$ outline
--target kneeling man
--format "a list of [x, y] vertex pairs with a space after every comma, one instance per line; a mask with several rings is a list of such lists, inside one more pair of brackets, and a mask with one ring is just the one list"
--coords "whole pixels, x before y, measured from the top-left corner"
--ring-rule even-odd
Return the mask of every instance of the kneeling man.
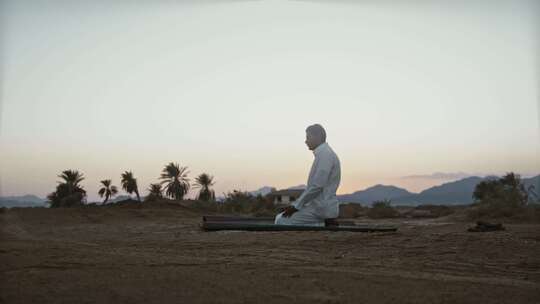
[[326, 133], [323, 127], [318, 124], [309, 126], [306, 130], [306, 140], [305, 142], [309, 149], [313, 151], [315, 157], [310, 171], [306, 189], [298, 199], [292, 205], [287, 207], [284, 211], [276, 216], [275, 220], [275, 224], [288, 225], [309, 225], [324, 226], [326, 219], [330, 219], [337, 218], [339, 214], [339, 203], [336, 196], [336, 191], [339, 186], [341, 173], [339, 159], [335, 153], [326, 142]]

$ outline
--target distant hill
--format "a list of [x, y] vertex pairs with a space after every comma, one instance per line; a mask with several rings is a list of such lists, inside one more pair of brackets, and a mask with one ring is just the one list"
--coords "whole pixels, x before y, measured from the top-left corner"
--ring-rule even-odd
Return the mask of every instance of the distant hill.
[[[469, 177], [453, 182], [445, 183], [439, 186], [435, 186], [418, 193], [411, 193], [399, 187], [378, 185], [364, 190], [345, 195], [339, 195], [338, 198], [341, 202], [347, 202], [365, 204], [371, 204], [374, 200], [391, 199], [393, 205], [423, 205], [421, 204], [449, 205], [470, 204], [473, 202], [472, 195], [477, 184], [485, 180], [499, 178], [495, 176], [481, 177], [474, 177]], [[540, 191], [540, 175], [530, 178], [523, 178], [522, 181], [526, 189], [533, 185], [537, 195]]]
[[374, 201], [383, 200], [387, 199], [392, 200], [399, 197], [404, 197], [409, 196], [413, 194], [406, 190], [398, 187], [379, 184], [371, 187], [364, 190], [355, 192], [351, 194], [341, 195], [338, 196], [338, 199], [343, 202], [347, 202], [365, 204], [370, 204]]
[[258, 196], [259, 194], [262, 196], [264, 196], [270, 193], [271, 192], [277, 190], [273, 187], [269, 186], [264, 186], [258, 189], [253, 191], [249, 191], [250, 194], [254, 196]]
[[[130, 195], [119, 195], [115, 197], [108, 200], [107, 203], [107, 204], [114, 203], [130, 199], [134, 199]], [[103, 202], [103, 198], [102, 200], [89, 202], [87, 203], [94, 203], [98, 205], [102, 204]], [[144, 200], [144, 197], [141, 197], [141, 200]]]
[[[253, 191], [248, 191], [251, 195], [256, 196], [260, 194], [260, 195], [265, 196], [270, 193], [277, 190], [275, 187], [269, 186], [265, 186]], [[299, 190], [302, 190], [306, 188], [306, 185], [302, 184], [301, 185], [293, 186], [285, 189]]]
[[[12, 196], [0, 197], [0, 207], [5, 207], [9, 208], [16, 207], [48, 207], [47, 200], [38, 197], [34, 195], [25, 195], [23, 196]], [[106, 203], [113, 203], [132, 198], [128, 195], [120, 195], [110, 200]], [[103, 201], [97, 201], [96, 204], [101, 204]]]
[[[129, 199], [134, 199], [129, 195], [120, 195], [115, 197], [112, 199], [108, 199], [110, 200], [106, 203], [112, 203], [122, 201]], [[145, 198], [141, 197], [141, 201], [142, 200]]]
[[[533, 193], [533, 195], [531, 195], [530, 199], [533, 200], [539, 201], [540, 199], [540, 175], [526, 179], [523, 179], [523, 183], [525, 187], [527, 190], [531, 189]], [[535, 195], [537, 196], [535, 197], [531, 197]], [[530, 188], [533, 187], [533, 189]]]
[[305, 190], [307, 186], [308, 185], [302, 184], [299, 185], [286, 188], [289, 190]]
[[9, 208], [16, 207], [47, 207], [46, 200], [38, 197], [34, 195], [24, 195], [22, 196], [12, 196], [0, 197], [0, 207], [5, 207]]
[[396, 198], [394, 202], [397, 204], [409, 204], [413, 205], [426, 204], [434, 204], [436, 205], [441, 204], [450, 205], [469, 204], [473, 202], [472, 195], [477, 184], [484, 180], [491, 179], [497, 177], [488, 177], [484, 178], [478, 177], [468, 177], [460, 180], [443, 184], [439, 186], [434, 186], [419, 193], [408, 196]]

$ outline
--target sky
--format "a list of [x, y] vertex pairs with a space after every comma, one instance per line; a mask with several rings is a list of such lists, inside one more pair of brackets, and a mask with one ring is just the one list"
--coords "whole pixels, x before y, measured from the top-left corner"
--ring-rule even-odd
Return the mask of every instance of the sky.
[[0, 196], [34, 194], [43, 197], [54, 190], [61, 170], [75, 169], [85, 173], [84, 187], [89, 193], [89, 201], [98, 200], [99, 180], [110, 179], [119, 186], [121, 172], [132, 170], [142, 190], [157, 180], [165, 164], [172, 162], [189, 167], [191, 180], [204, 171], [214, 176], [217, 195], [234, 189], [254, 190], [266, 185], [282, 188], [305, 183], [313, 157], [304, 143], [306, 126], [318, 122], [326, 128], [329, 143], [341, 159], [342, 181], [338, 193], [349, 193], [377, 184], [392, 184], [417, 192], [434, 185], [472, 175], [502, 174], [511, 171], [527, 176], [540, 174], [540, 5], [538, 1], [231, 1], [0, 1]]

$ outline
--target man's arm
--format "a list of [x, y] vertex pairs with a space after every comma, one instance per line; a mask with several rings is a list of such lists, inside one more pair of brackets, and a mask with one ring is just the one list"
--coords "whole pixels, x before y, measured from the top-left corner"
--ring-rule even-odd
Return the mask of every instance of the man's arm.
[[327, 155], [322, 155], [316, 159], [314, 164], [315, 168], [314, 176], [311, 183], [309, 183], [306, 189], [299, 198], [293, 205], [298, 210], [302, 208], [305, 204], [309, 202], [315, 198], [322, 193], [324, 187], [328, 182], [329, 177], [332, 167], [332, 163], [331, 158]]

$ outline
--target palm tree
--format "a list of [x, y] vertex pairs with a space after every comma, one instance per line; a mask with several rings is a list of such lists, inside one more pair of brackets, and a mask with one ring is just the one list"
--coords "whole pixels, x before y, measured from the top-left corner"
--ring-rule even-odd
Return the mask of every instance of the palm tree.
[[62, 171], [62, 174], [57, 176], [64, 180], [63, 182], [59, 182], [59, 184], [65, 184], [70, 194], [76, 192], [77, 189], [82, 189], [82, 188], [79, 184], [83, 179], [84, 181], [84, 175], [76, 170], [64, 170], [66, 171]]
[[149, 192], [148, 196], [145, 199], [145, 201], [151, 201], [164, 198], [163, 197], [162, 188], [161, 189], [161, 184], [157, 183], [150, 184], [150, 187], [147, 189]]
[[127, 192], [130, 194], [135, 193], [139, 202], [141, 201], [140, 196], [138, 190], [137, 181], [135, 177], [134, 179], [133, 173], [130, 171], [125, 171], [125, 172], [121, 174], [121, 178], [122, 188]]
[[98, 195], [99, 193], [100, 197], [104, 197], [105, 195], [105, 199], [103, 203], [104, 204], [106, 204], [110, 197], [111, 197], [117, 194], [118, 192], [117, 187], [113, 185], [111, 185], [111, 180], [102, 180], [101, 183], [104, 186], [99, 190]]
[[214, 200], [215, 198], [215, 192], [209, 188], [215, 184], [213, 180], [214, 177], [206, 173], [203, 173], [198, 176], [195, 180], [194, 188], [200, 188], [199, 194], [198, 197], [199, 200], [207, 201]]
[[84, 175], [76, 170], [64, 170], [59, 176], [63, 181], [59, 181], [55, 191], [48, 195], [47, 197], [50, 201], [51, 208], [52, 207], [70, 206], [83, 203], [83, 201], [86, 195], [86, 192], [80, 184], [81, 181], [84, 180]]
[[188, 192], [190, 187], [189, 180], [187, 177], [188, 172], [186, 167], [180, 167], [179, 164], [175, 164], [171, 162], [163, 169], [161, 176], [162, 181], [161, 184], [165, 184], [165, 195], [171, 197], [176, 200], [182, 200], [184, 196]]
[[154, 196], [157, 197], [161, 198], [163, 196], [162, 191], [161, 184], [157, 183], [153, 183], [155, 184], [150, 184], [150, 187], [148, 188], [149, 194]]

